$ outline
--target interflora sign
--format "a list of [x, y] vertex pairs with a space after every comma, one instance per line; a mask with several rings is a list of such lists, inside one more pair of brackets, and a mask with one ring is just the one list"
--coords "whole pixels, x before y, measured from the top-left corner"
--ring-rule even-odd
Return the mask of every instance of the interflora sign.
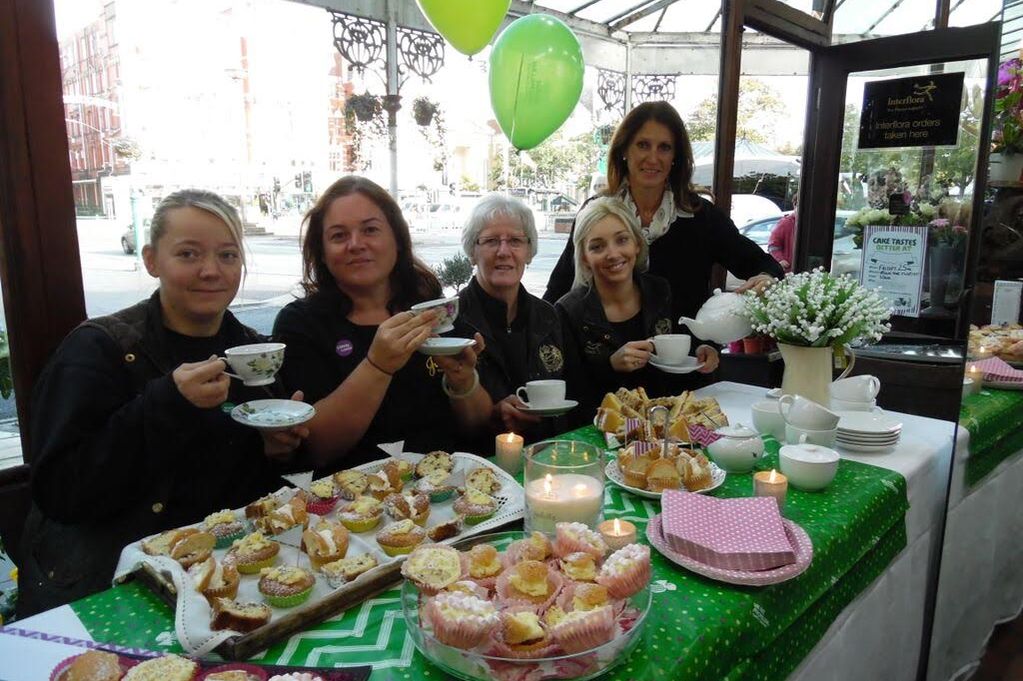
[[964, 78], [964, 72], [944, 74], [928, 74], [915, 77], [875, 81], [865, 83], [858, 144], [859, 149], [900, 147], [947, 146], [957, 144]]

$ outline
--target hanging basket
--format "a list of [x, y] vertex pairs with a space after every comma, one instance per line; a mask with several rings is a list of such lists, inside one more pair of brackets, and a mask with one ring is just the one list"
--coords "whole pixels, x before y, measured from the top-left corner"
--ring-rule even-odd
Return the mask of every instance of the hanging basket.
[[413, 103], [412, 111], [414, 119], [419, 126], [428, 126], [432, 121], [437, 110], [436, 104], [425, 98], [417, 98]]
[[381, 110], [381, 106], [379, 100], [374, 96], [366, 94], [367, 95], [354, 95], [347, 100], [346, 105], [352, 109], [357, 119], [362, 122], [367, 122], [373, 120]]

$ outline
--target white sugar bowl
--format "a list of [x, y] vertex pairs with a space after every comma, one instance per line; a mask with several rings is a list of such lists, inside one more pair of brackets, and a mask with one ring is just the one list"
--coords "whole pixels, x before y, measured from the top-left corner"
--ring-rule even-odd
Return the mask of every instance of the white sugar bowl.
[[715, 463], [728, 472], [735, 473], [748, 473], [753, 469], [755, 462], [764, 454], [764, 444], [759, 434], [755, 431], [741, 424], [717, 428], [714, 432], [721, 437], [708, 445], [707, 452]]
[[838, 452], [828, 447], [804, 443], [781, 446], [779, 453], [780, 470], [794, 487], [804, 491], [815, 491], [823, 489], [831, 483], [837, 472], [840, 456]]

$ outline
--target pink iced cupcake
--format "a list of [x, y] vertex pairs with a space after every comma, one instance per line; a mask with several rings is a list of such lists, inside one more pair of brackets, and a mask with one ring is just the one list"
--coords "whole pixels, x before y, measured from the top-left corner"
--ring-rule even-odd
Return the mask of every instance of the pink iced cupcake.
[[611, 640], [614, 634], [615, 626], [615, 619], [610, 604], [593, 610], [576, 610], [566, 613], [551, 624], [549, 629], [552, 639], [563, 648], [566, 653], [572, 654], [592, 649], [604, 644]]
[[499, 601], [505, 606], [525, 605], [537, 612], [542, 612], [554, 601], [561, 589], [564, 580], [560, 573], [550, 569], [547, 564], [532, 560], [526, 560], [502, 572], [497, 578], [496, 589]]
[[493, 604], [483, 599], [463, 593], [451, 592], [442, 592], [427, 600], [423, 610], [423, 619], [433, 627], [434, 636], [442, 643], [462, 649], [474, 648], [500, 620], [498, 613]]
[[500, 615], [500, 626], [493, 632], [493, 645], [488, 653], [501, 657], [524, 659], [533, 659], [551, 656], [558, 651], [546, 627], [534, 610], [527, 606], [515, 606], [503, 610]]
[[636, 544], [629, 544], [614, 552], [602, 566], [596, 578], [597, 583], [606, 587], [610, 596], [614, 598], [627, 598], [640, 591], [649, 583], [651, 576], [650, 550], [647, 546]]
[[563, 574], [570, 580], [577, 582], [593, 582], [597, 574], [597, 560], [592, 554], [584, 552], [574, 552], [558, 560], [558, 566]]
[[595, 559], [602, 560], [607, 551], [607, 547], [602, 537], [582, 523], [556, 523], [556, 537], [552, 547], [554, 555], [559, 558], [563, 558], [573, 553], [584, 552], [593, 555]]
[[337, 489], [334, 481], [332, 477], [327, 477], [311, 483], [309, 499], [307, 506], [307, 512], [321, 516], [325, 516], [333, 510], [339, 500]]
[[449, 586], [445, 589], [446, 592], [455, 593], [460, 593], [476, 597], [484, 600], [488, 600], [490, 595], [488, 589], [482, 586], [475, 581], [469, 579], [464, 580], [460, 580]]
[[600, 585], [591, 583], [578, 583], [570, 581], [564, 586], [557, 599], [557, 605], [565, 612], [594, 610], [609, 605], [613, 606], [621, 601], [612, 601], [606, 588]]
[[511, 542], [502, 555], [502, 559], [506, 567], [511, 567], [525, 560], [545, 561], [551, 556], [552, 550], [550, 540], [542, 533], [534, 531], [530, 537]]

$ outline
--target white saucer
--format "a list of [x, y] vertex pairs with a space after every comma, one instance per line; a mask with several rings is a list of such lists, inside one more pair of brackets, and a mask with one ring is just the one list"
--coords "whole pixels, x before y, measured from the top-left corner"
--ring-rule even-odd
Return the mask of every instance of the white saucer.
[[421, 353], [433, 356], [444, 356], [455, 355], [465, 348], [475, 345], [475, 339], [439, 337], [431, 337], [424, 342], [417, 350]]
[[565, 413], [578, 406], [578, 401], [572, 400], [565, 400], [559, 403], [542, 407], [532, 407], [524, 405], [517, 408], [527, 414], [544, 417], [549, 417], [558, 416]]
[[993, 379], [983, 379], [982, 383], [982, 387], [1009, 390], [1023, 390], [1023, 383], [1018, 382]]
[[851, 411], [836, 411], [840, 418], [838, 429], [852, 435], [879, 435], [896, 434], [901, 431], [902, 423], [884, 413]]
[[868, 445], [857, 443], [851, 443], [840, 440], [836, 440], [835, 449], [861, 453], [878, 453], [890, 451], [897, 446], [897, 441], [891, 444], [877, 445]]
[[312, 418], [317, 412], [312, 405], [300, 401], [281, 399], [262, 399], [252, 401], [236, 406], [231, 412], [231, 416], [235, 421], [244, 425], [263, 430], [279, 430], [289, 428], [304, 423]]
[[665, 372], [673, 374], [688, 374], [701, 368], [705, 365], [694, 357], [687, 357], [686, 360], [678, 364], [670, 364], [659, 362], [655, 356], [651, 356], [649, 360], [650, 365]]

